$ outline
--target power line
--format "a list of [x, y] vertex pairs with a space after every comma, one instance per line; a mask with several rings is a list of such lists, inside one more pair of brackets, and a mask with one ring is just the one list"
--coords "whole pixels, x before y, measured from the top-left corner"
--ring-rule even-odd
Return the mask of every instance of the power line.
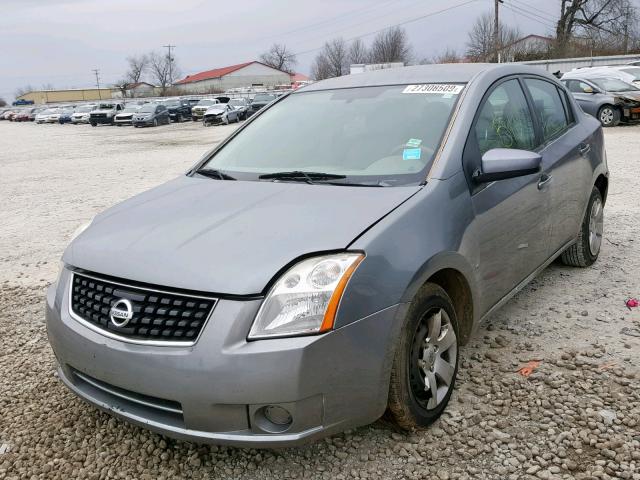
[[511, 10], [517, 14], [547, 27], [548, 28], [553, 28], [556, 26], [545, 21], [540, 20], [537, 18], [527, 14], [524, 12], [519, 10], [512, 5], [505, 4], [505, 7]]
[[526, 13], [548, 22], [555, 23], [557, 20], [557, 18], [551, 17], [548, 15], [544, 15], [533, 10], [526, 4], [525, 4], [519, 0], [510, 0], [511, 6], [520, 10]]
[[[372, 31], [351, 37], [345, 39], [345, 42], [351, 41], [355, 39], [364, 37], [378, 33], [387, 29], [411, 23], [433, 16], [479, 1], [480, 0], [467, 0], [465, 2], [423, 15], [400, 22]], [[319, 50], [323, 48], [322, 46], [298, 52], [295, 52], [295, 55], [301, 55]]]
[[347, 17], [355, 13], [359, 13], [365, 11], [372, 11], [381, 7], [391, 4], [395, 3], [395, 0], [390, 0], [392, 1], [383, 2], [373, 6], [369, 6], [362, 8], [355, 9], [334, 17], [291, 30], [282, 33], [276, 36], [277, 37], [269, 36], [263, 37], [256, 39], [257, 41], [286, 36], [290, 34], [295, 33], [302, 31], [307, 32], [315, 27], [329, 23], [339, 19]]

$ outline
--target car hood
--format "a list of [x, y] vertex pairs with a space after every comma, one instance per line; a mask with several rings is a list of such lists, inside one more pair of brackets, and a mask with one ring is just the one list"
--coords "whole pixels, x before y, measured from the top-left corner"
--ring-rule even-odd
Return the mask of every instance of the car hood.
[[205, 114], [213, 114], [224, 113], [225, 109], [224, 107], [209, 107], [205, 112]]
[[66, 264], [97, 273], [156, 285], [223, 294], [242, 295], [261, 294], [274, 275], [293, 260], [308, 253], [345, 249], [361, 233], [419, 190], [419, 186], [376, 188], [303, 184], [282, 182], [226, 181], [183, 176], [130, 199], [98, 215], [90, 226], [69, 245], [62, 259]]
[[621, 93], [613, 94], [616, 96], [622, 99], [634, 101], [639, 102], [640, 100], [640, 92], [638, 93], [634, 93], [624, 92], [626, 93]]

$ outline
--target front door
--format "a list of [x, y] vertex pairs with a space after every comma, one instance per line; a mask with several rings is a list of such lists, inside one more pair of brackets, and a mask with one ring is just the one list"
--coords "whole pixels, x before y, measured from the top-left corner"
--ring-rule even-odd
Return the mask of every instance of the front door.
[[[547, 255], [549, 232], [549, 214], [550, 198], [544, 172], [472, 186], [472, 201], [475, 217], [473, 230], [479, 252], [475, 266], [481, 289], [482, 314], [490, 308], [545, 262]], [[536, 150], [537, 144], [533, 118], [519, 79], [511, 78], [493, 87], [482, 103], [465, 148], [464, 158], [465, 170], [480, 168], [480, 158], [487, 151], [494, 148], [508, 148], [528, 150]]]

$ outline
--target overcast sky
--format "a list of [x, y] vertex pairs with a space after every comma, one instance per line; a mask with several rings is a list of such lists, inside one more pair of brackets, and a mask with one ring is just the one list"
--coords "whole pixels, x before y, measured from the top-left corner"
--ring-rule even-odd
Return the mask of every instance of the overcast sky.
[[[125, 75], [127, 55], [162, 49], [162, 45], [176, 44], [175, 56], [182, 73], [187, 74], [255, 59], [274, 42], [283, 43], [299, 54], [297, 70], [308, 75], [314, 57], [325, 40], [340, 36], [349, 39], [360, 35], [367, 44], [375, 31], [404, 22], [416, 58], [431, 57], [449, 46], [463, 51], [469, 29], [479, 14], [493, 10], [493, 0], [324, 0], [320, 1], [264, 0], [217, 1], [194, 0], [2, 0], [0, 23], [0, 97], [11, 99], [16, 88], [29, 84], [39, 89], [44, 83], [59, 88], [95, 86], [92, 68], [100, 69], [101, 84], [111, 84]], [[523, 35], [531, 33], [544, 34], [552, 32], [553, 20], [558, 16], [560, 0], [506, 0], [500, 14], [505, 23], [519, 28]]]

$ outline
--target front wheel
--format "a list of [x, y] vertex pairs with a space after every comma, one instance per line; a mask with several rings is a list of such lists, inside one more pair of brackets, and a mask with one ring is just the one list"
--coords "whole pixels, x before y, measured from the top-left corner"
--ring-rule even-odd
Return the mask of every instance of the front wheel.
[[92, 127], [96, 127], [97, 125], [97, 123], [93, 122], [90, 123]]
[[598, 117], [603, 127], [612, 127], [617, 126], [620, 122], [621, 117], [620, 110], [610, 105], [604, 105], [599, 109], [598, 113]]
[[388, 413], [401, 428], [407, 429], [429, 426], [442, 414], [452, 394], [458, 367], [458, 322], [452, 302], [446, 292], [438, 285], [427, 283], [418, 292], [410, 305], [394, 358], [391, 375], [388, 403]]
[[598, 258], [601, 246], [603, 233], [604, 219], [603, 203], [602, 196], [598, 188], [593, 187], [589, 201], [576, 242], [573, 244], [562, 253], [561, 260], [566, 265], [578, 267], [587, 267], [593, 264]]

